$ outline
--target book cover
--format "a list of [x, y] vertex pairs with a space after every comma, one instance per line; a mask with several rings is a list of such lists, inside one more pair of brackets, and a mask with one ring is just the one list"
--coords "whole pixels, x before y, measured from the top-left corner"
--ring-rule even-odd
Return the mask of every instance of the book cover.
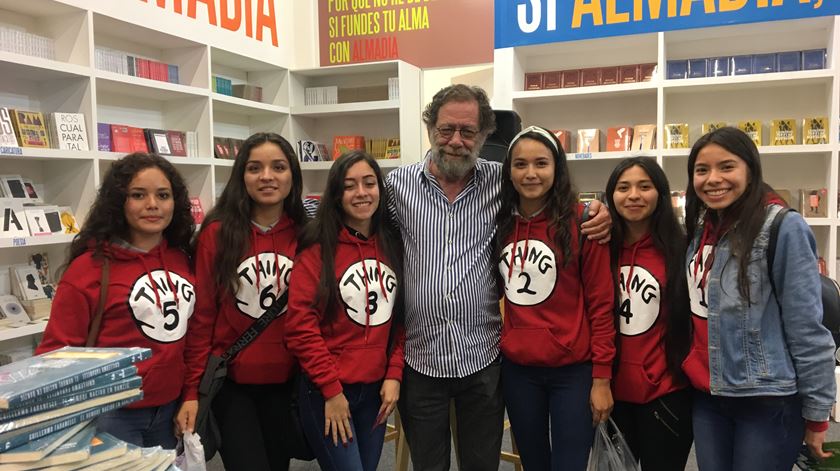
[[0, 320], [4, 323], [28, 323], [30, 319], [16, 296], [9, 294], [4, 295], [0, 295]]
[[571, 152], [571, 133], [569, 130], [561, 129], [556, 129], [551, 131], [555, 135], [559, 141], [564, 152]]
[[129, 126], [124, 125], [112, 124], [110, 127], [111, 134], [110, 145], [112, 152], [123, 153], [132, 153], [132, 141], [129, 129]]
[[165, 132], [166, 133], [170, 146], [170, 155], [175, 156], [187, 157], [186, 140], [186, 136], [184, 132], [170, 130]]
[[15, 132], [22, 147], [50, 148], [50, 143], [43, 115], [41, 112], [14, 110], [12, 116]]
[[539, 90], [543, 88], [543, 74], [540, 72], [536, 72], [532, 73], [525, 73], [525, 85], [524, 90], [529, 91], [535, 90]]
[[107, 123], [97, 123], [97, 136], [98, 142], [97, 146], [98, 150], [103, 151], [109, 152], [112, 150], [111, 143], [111, 125]]
[[70, 471], [94, 465], [126, 455], [128, 446], [125, 442], [116, 438], [109, 434], [101, 432], [95, 434], [89, 443], [90, 448], [89, 457], [85, 460], [74, 463], [52, 467], [45, 471]]
[[128, 135], [131, 148], [130, 152], [141, 152], [148, 153], [149, 150], [145, 136], [144, 129], [136, 127], [128, 126]]
[[135, 462], [141, 458], [141, 451], [140, 447], [128, 443], [122, 442], [126, 447], [125, 451], [119, 456], [98, 462], [98, 464], [89, 465], [84, 468], [84, 471], [109, 471], [121, 469], [122, 467]]
[[28, 401], [18, 404], [16, 408], [30, 407], [43, 402], [69, 395], [72, 395], [92, 389], [97, 389], [124, 380], [129, 379], [136, 375], [138, 370], [136, 366], [133, 365], [111, 371], [71, 385], [34, 398]]
[[563, 88], [572, 88], [579, 87], [581, 82], [581, 77], [580, 70], [579, 69], [575, 70], [566, 70], [562, 72], [563, 82]]
[[51, 114], [52, 118], [51, 122], [55, 129], [55, 135], [57, 139], [57, 148], [64, 150], [74, 150], [85, 151], [89, 150], [88, 139], [84, 114], [80, 113], [64, 113], [56, 112]]
[[752, 120], [748, 121], [742, 121], [738, 123], [738, 128], [747, 134], [755, 144], [759, 148], [762, 144], [762, 122], [757, 120]]
[[772, 121], [771, 140], [771, 145], [793, 145], [797, 144], [796, 123], [794, 119], [779, 119]]
[[191, 207], [191, 211], [193, 219], [196, 224], [202, 224], [204, 217], [204, 211], [199, 197], [193, 196], [189, 198]]
[[59, 214], [61, 222], [62, 228], [62, 232], [65, 234], [75, 234], [80, 232], [76, 219], [72, 210], [70, 207], [59, 207]]
[[214, 137], [214, 157], [221, 159], [231, 159], [235, 158], [231, 156], [231, 150], [229, 146], [230, 145], [228, 139], [223, 137]]
[[7, 206], [2, 208], [2, 221], [0, 221], [0, 238], [27, 237], [29, 236], [28, 224], [26, 220], [24, 212], [21, 210], [17, 210], [11, 207]]
[[[55, 461], [40, 462], [59, 450], [63, 445], [67, 444], [64, 450], [83, 447], [89, 451], [90, 441], [95, 431], [95, 426], [92, 421], [84, 421], [62, 430], [47, 435], [18, 447], [0, 453], [0, 471], [29, 470], [52, 465]], [[65, 461], [59, 461], [62, 463], [67, 462], [65, 456]], [[83, 455], [80, 459], [86, 459]], [[56, 456], [63, 454], [59, 452]]]
[[171, 146], [167, 136], [167, 132], [163, 130], [151, 129], [146, 129], [145, 131], [149, 138], [148, 141], [151, 145], [150, 150], [155, 153], [162, 156], [167, 156], [172, 155]]
[[547, 89], [554, 89], [561, 88], [562, 84], [562, 71], [551, 71], [549, 72], [545, 72], [542, 74], [543, 78], [543, 83], [542, 88]]
[[[96, 428], [95, 423], [91, 421], [75, 434], [49, 454], [37, 462], [29, 465], [36, 465], [40, 467], [54, 466], [63, 464], [76, 463], [83, 461], [89, 458], [91, 454], [91, 443], [96, 432]], [[4, 471], [4, 468], [0, 467], [0, 471]]]
[[624, 126], [622, 127], [612, 127], [607, 130], [606, 151], [626, 151], [630, 150], [632, 144], [633, 128], [631, 127]]
[[619, 67], [615, 66], [609, 67], [601, 67], [601, 81], [602, 85], [611, 85], [619, 83]]
[[702, 124], [702, 135], [708, 134], [708, 133], [721, 128], [727, 126], [727, 122], [707, 122]]
[[37, 190], [36, 190], [34, 182], [30, 179], [26, 178], [22, 178], [23, 186], [26, 193], [26, 197], [36, 202], [41, 202], [41, 198]]
[[828, 118], [826, 117], [803, 118], [803, 144], [811, 145], [818, 144], [827, 144], [829, 139], [828, 136]]
[[35, 356], [20, 362], [0, 367], [0, 408], [7, 409], [37, 397], [108, 372], [122, 368], [151, 357], [151, 350], [146, 348], [98, 348], [64, 347], [58, 350]]
[[19, 147], [19, 145], [15, 131], [11, 114], [9, 108], [5, 107], [0, 107], [0, 147], [10, 147], [14, 148]]
[[11, 269], [13, 270], [14, 276], [17, 280], [19, 289], [18, 294], [20, 294], [21, 300], [30, 300], [43, 299], [47, 297], [37, 271], [32, 265], [13, 265]]
[[639, 82], [647, 82], [652, 80], [655, 73], [657, 69], [657, 63], [646, 63], [639, 65]]
[[239, 152], [241, 147], [245, 140], [234, 138], [229, 138], [229, 148], [231, 152], [231, 159], [235, 159]]
[[0, 183], [3, 187], [3, 191], [7, 198], [28, 198], [28, 196], [21, 176], [17, 175], [0, 175]]
[[631, 150], [650, 150], [655, 148], [656, 130], [656, 125], [652, 124], [646, 125], [635, 125], [633, 133], [633, 140]]
[[[54, 416], [64, 415], [107, 402], [113, 402], [113, 400], [104, 400], [117, 394], [142, 387], [142, 380], [138, 375], [86, 390], [79, 391], [49, 399], [38, 398], [9, 410], [0, 411], [0, 432], [7, 422], [18, 419], [29, 420], [39, 415], [60, 410], [61, 413]], [[34, 422], [48, 420], [54, 417], [48, 417]], [[88, 403], [96, 399], [98, 403]], [[99, 375], [105, 377], [109, 375]]]
[[52, 234], [57, 234], [62, 232], [62, 228], [61, 224], [59, 208], [56, 206], [49, 205], [42, 207], [46, 217], [47, 223]]
[[597, 86], [602, 84], [601, 68], [586, 68], [581, 70], [581, 86]]
[[26, 216], [31, 236], [36, 236], [51, 235], [52, 233], [47, 222], [45, 213], [44, 213], [43, 209], [26, 209], [24, 212]]
[[389, 138], [386, 143], [385, 154], [384, 159], [399, 159], [401, 156], [400, 138]]
[[639, 65], [625, 65], [619, 67], [619, 83], [634, 83], [639, 81]]
[[104, 413], [114, 410], [138, 400], [142, 399], [142, 391], [138, 391], [134, 396], [119, 401], [106, 404], [81, 411], [45, 422], [38, 423], [4, 433], [0, 433], [0, 452], [4, 452], [29, 442], [74, 425], [78, 423], [92, 419]]
[[[137, 387], [126, 390], [122, 390], [109, 394], [94, 397], [90, 397], [83, 401], [72, 402], [59, 408], [44, 410], [44, 411], [7, 420], [0, 423], [0, 435], [23, 428], [55, 419], [100, 406], [118, 402], [130, 398], [136, 398], [141, 392], [138, 384]], [[7, 413], [13, 413], [17, 408], [8, 411]], [[110, 386], [113, 389], [117, 386]]]
[[600, 129], [579, 129], [577, 132], [577, 153], [583, 153], [600, 152]]
[[336, 159], [345, 153], [354, 150], [365, 150], [365, 141], [364, 136], [354, 135], [347, 135], [345, 136], [335, 136], [333, 142], [333, 152], [332, 154], [333, 160]]
[[687, 123], [676, 123], [674, 124], [666, 124], [665, 129], [666, 133], [665, 138], [665, 146], [667, 149], [688, 148], [692, 145], [689, 139], [689, 128]]
[[823, 188], [819, 188], [817, 189], [804, 189], [800, 190], [800, 205], [799, 210], [803, 217], [827, 217], [828, 212], [827, 209], [828, 202], [827, 193], [827, 189]]

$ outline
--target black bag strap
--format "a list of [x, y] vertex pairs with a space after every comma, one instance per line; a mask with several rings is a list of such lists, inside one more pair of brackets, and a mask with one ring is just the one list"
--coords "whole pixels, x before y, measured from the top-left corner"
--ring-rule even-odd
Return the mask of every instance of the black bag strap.
[[776, 248], [779, 230], [783, 219], [788, 212], [795, 211], [791, 208], [783, 208], [778, 211], [773, 220], [770, 227], [768, 245], [766, 251], [768, 275], [772, 291], [777, 304], [781, 311], [781, 306], [778, 299], [777, 292], [773, 275], [773, 268]]
[[229, 361], [258, 337], [279, 314], [286, 307], [288, 299], [288, 288], [283, 295], [275, 299], [272, 305], [257, 319], [252, 324], [249, 328], [240, 335], [237, 339], [223, 354], [221, 358], [225, 363]]

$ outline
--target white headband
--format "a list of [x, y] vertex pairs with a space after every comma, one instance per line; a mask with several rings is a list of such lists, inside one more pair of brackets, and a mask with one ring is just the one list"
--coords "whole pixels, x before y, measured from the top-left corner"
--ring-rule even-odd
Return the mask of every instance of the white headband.
[[532, 125], [524, 129], [517, 134], [512, 140], [509, 146], [508, 152], [510, 152], [519, 139], [528, 133], [535, 133], [540, 135], [546, 138], [557, 153], [560, 154], [559, 149], [557, 144], [556, 137], [551, 133], [540, 127]]

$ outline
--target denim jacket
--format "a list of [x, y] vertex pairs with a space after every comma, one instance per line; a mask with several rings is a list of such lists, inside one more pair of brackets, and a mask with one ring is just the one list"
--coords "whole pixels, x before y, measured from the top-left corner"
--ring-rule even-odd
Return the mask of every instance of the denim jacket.
[[[821, 324], [822, 314], [821, 291], [816, 259], [815, 237], [799, 213], [788, 213], [779, 229], [772, 274], [778, 291], [774, 297], [767, 268], [767, 249], [770, 225], [780, 206], [770, 205], [764, 224], [751, 249], [748, 271], [751, 304], [740, 295], [737, 282], [739, 261], [732, 255], [729, 238], [725, 236], [716, 244], [714, 261], [707, 279], [706, 292], [708, 315], [710, 390], [713, 395], [744, 397], [751, 396], [778, 396], [799, 394], [803, 401], [802, 417], [812, 421], [826, 421], [835, 398], [834, 359], [834, 345], [831, 333]], [[703, 231], [701, 226], [689, 246], [686, 264], [691, 265]]]

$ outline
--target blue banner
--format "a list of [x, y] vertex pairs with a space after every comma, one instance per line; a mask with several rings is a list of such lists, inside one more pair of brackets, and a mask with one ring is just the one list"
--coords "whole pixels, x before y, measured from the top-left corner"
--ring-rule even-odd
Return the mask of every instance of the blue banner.
[[824, 16], [840, 15], [840, 0], [495, 0], [495, 48], [499, 48], [663, 31]]

